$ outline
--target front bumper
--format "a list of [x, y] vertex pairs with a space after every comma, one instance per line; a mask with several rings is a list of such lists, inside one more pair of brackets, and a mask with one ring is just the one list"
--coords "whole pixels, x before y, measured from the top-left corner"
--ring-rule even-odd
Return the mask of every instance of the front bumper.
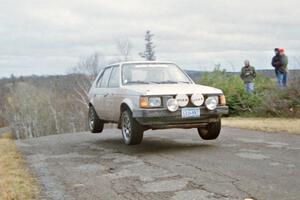
[[207, 110], [203, 105], [200, 109], [200, 117], [182, 118], [181, 109], [180, 107], [176, 112], [170, 112], [167, 108], [149, 109], [144, 109], [133, 111], [133, 117], [142, 125], [148, 128], [154, 129], [173, 128], [194, 128], [206, 126], [209, 122], [215, 122], [219, 119], [221, 115], [228, 114], [228, 106], [218, 106], [215, 110], [211, 111]]

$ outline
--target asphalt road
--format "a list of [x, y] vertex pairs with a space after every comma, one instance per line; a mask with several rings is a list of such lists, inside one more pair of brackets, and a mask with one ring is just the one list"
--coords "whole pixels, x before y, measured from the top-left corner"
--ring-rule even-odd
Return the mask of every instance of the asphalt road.
[[195, 130], [182, 130], [176, 129], [172, 130], [146, 131], [142, 144], [135, 146], [126, 146], [121, 141], [121, 132], [116, 129], [109, 129], [100, 134], [81, 133], [56, 135], [27, 140], [18, 141], [18, 145], [24, 153], [29, 164], [36, 173], [43, 190], [41, 199], [101, 199], [105, 200], [112, 199], [156, 199], [160, 200], [169, 199], [187, 200], [192, 199], [243, 199], [247, 198], [273, 200], [300, 200], [300, 136], [283, 133], [267, 133], [227, 128], [223, 128], [220, 138], [214, 141], [202, 141]]

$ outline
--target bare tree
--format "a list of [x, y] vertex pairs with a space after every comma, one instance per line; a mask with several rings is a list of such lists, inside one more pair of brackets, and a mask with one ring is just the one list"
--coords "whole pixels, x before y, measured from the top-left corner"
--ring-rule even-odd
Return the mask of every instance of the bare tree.
[[117, 47], [118, 50], [120, 55], [122, 56], [121, 61], [128, 61], [130, 59], [130, 55], [132, 48], [132, 44], [129, 38], [127, 36], [126, 38], [122, 38], [116, 39], [116, 43]]
[[39, 80], [32, 80], [32, 79], [22, 82], [16, 82], [14, 87], [11, 83], [6, 84], [11, 90], [5, 92], [1, 110], [2, 111], [1, 115], [7, 120], [17, 139], [24, 138], [38, 137], [46, 135], [82, 131], [86, 130], [86, 123], [84, 119], [87, 115], [86, 103], [84, 103], [85, 106], [74, 97], [74, 91], [72, 90], [74, 86], [74, 75], [68, 75], [63, 77], [59, 76], [59, 77], [42, 78]]
[[77, 63], [73, 69], [74, 74], [75, 73], [79, 73], [87, 75], [90, 80], [93, 81], [100, 71], [105, 64], [105, 59], [103, 54], [96, 52], [91, 55], [87, 57], [83, 58]]
[[15, 133], [17, 139], [24, 138], [29, 138], [41, 136], [45, 132], [50, 132], [53, 134], [57, 133], [55, 129], [52, 129], [52, 119], [54, 119], [50, 116], [45, 95], [50, 93], [44, 90], [41, 91], [33, 85], [26, 83], [18, 83], [11, 93], [7, 98], [7, 105], [10, 111], [8, 115], [11, 127]]
[[[77, 101], [86, 106], [88, 105], [88, 91], [92, 83], [95, 79], [100, 71], [105, 66], [106, 62], [103, 54], [96, 52], [95, 53], [85, 58], [82, 58], [76, 65], [73, 69], [72, 72], [78, 75], [73, 76], [75, 80], [73, 88], [74, 90], [74, 97]], [[79, 75], [78, 74], [81, 74], [81, 76]]]

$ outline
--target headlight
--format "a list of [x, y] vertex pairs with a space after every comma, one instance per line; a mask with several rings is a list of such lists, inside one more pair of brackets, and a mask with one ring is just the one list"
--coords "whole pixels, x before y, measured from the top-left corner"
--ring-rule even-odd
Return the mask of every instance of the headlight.
[[149, 107], [160, 107], [161, 105], [161, 98], [159, 97], [149, 97], [149, 101], [148, 99], [149, 103]]
[[205, 105], [208, 110], [213, 110], [217, 107], [218, 103], [218, 97], [216, 96], [212, 96], [208, 97], [205, 101]]
[[161, 106], [161, 98], [159, 97], [141, 97], [140, 100], [140, 107], [143, 108], [159, 107]]
[[171, 100], [170, 98], [167, 102], [167, 107], [169, 111], [174, 112], [178, 110], [178, 103], [176, 99], [171, 98]]
[[202, 94], [196, 93], [192, 95], [191, 98], [192, 103], [196, 106], [201, 106], [204, 102], [204, 96]]
[[177, 94], [175, 99], [176, 99], [178, 104], [180, 107], [184, 107], [188, 105], [189, 99], [187, 95], [185, 94]]

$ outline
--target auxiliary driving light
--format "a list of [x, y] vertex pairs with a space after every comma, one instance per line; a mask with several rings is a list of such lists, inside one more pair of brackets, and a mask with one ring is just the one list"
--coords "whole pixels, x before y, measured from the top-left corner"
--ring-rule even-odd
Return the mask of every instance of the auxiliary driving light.
[[191, 98], [192, 103], [196, 106], [201, 106], [204, 102], [204, 96], [203, 95], [199, 93], [196, 93], [192, 95]]
[[185, 94], [177, 94], [175, 100], [176, 98], [179, 107], [184, 107], [188, 105], [189, 99], [187, 95]]
[[169, 111], [173, 112], [177, 111], [179, 106], [178, 107], [178, 103], [176, 99], [171, 98], [171, 100], [170, 98], [167, 102], [167, 107]]

